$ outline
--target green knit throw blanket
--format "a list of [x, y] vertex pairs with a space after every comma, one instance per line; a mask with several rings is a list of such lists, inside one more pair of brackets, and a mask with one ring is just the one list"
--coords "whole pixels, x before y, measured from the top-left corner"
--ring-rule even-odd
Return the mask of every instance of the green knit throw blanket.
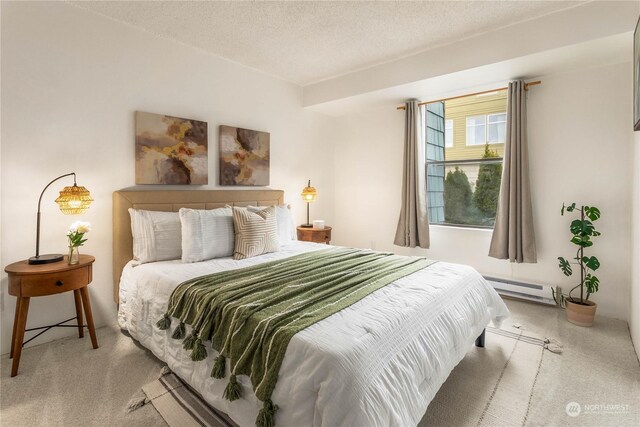
[[[276, 384], [280, 367], [290, 340], [295, 334], [313, 324], [351, 305], [384, 286], [412, 273], [427, 267], [435, 262], [419, 257], [412, 257], [346, 248], [332, 248], [302, 254], [245, 268], [216, 273], [191, 279], [179, 285], [171, 295], [167, 312], [156, 324], [161, 329], [169, 329], [172, 316], [180, 320], [172, 335], [173, 339], [183, 339], [183, 348], [192, 350], [191, 357], [194, 361], [206, 359], [207, 352], [203, 342], [211, 341], [212, 348], [221, 353], [215, 361], [211, 376], [223, 379], [228, 361], [231, 375], [223, 397], [232, 401], [241, 397], [241, 388], [235, 375], [249, 375], [255, 394], [264, 404], [256, 421], [258, 427], [270, 427], [274, 425], [274, 415], [278, 408], [270, 399]], [[185, 323], [192, 326], [192, 332], [186, 337]]]

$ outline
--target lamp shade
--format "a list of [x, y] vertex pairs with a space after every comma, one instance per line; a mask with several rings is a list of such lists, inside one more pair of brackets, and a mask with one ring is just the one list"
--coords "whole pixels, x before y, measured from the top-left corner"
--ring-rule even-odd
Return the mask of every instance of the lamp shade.
[[91, 198], [90, 193], [84, 186], [78, 186], [74, 184], [73, 186], [67, 186], [60, 192], [60, 196], [54, 201], [59, 204], [60, 210], [65, 214], [71, 215], [84, 213], [88, 208], [93, 199]]
[[306, 203], [309, 203], [314, 202], [317, 196], [317, 192], [315, 188], [310, 186], [310, 182], [309, 181], [309, 185], [303, 189], [301, 195], [303, 199]]

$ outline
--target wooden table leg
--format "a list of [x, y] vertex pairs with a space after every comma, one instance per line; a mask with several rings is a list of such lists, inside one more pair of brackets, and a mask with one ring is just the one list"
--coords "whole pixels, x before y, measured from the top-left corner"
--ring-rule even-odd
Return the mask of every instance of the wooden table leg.
[[19, 297], [19, 309], [18, 324], [13, 345], [14, 346], [13, 363], [12, 365], [11, 378], [17, 375], [21, 355], [28, 312], [30, 298], [26, 297]]
[[72, 292], [74, 292], [74, 296], [76, 312], [79, 338], [83, 338], [84, 335], [83, 316], [81, 297], [80, 290], [77, 289]]
[[95, 331], [91, 309], [89, 297], [88, 293], [88, 289], [85, 285], [85, 287], [81, 288], [80, 289], [81, 296], [88, 327], [92, 343], [94, 349], [98, 349], [98, 345]]
[[14, 316], [13, 330], [12, 335], [11, 341], [10, 358], [13, 358], [15, 343], [17, 327], [19, 322], [20, 304], [20, 297], [16, 297], [16, 304]]

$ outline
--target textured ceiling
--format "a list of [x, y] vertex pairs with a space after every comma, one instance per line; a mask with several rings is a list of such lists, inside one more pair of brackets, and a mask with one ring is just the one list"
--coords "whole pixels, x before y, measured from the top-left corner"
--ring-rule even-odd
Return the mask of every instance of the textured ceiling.
[[454, 42], [502, 27], [578, 5], [583, 2], [559, 1], [494, 1], [364, 2], [204, 2], [178, 1], [147, 2], [135, 1], [77, 1], [75, 5], [141, 28], [159, 36], [167, 37], [301, 85], [308, 84], [393, 60], [438, 46]]

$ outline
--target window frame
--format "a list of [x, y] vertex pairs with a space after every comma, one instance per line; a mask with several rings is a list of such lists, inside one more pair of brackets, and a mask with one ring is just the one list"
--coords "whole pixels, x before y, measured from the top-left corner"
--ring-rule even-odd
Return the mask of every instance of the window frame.
[[[450, 148], [454, 148], [454, 120], [452, 119], [445, 119], [445, 149]], [[449, 145], [447, 141], [447, 130], [451, 130], [449, 135], [451, 144]], [[450, 129], [448, 129], [448, 124], [450, 124]]]
[[[491, 112], [477, 112], [469, 111], [470, 114], [465, 116], [465, 144], [456, 147], [463, 150], [470, 147], [483, 147], [488, 145], [505, 144], [507, 137], [506, 133], [507, 111], [505, 109]], [[424, 141], [425, 146], [424, 163], [425, 179], [427, 179], [427, 197], [430, 201], [429, 184], [430, 170], [443, 169], [446, 177], [447, 170], [453, 170], [453, 166], [459, 166], [463, 169], [474, 168], [481, 168], [485, 165], [501, 164], [504, 169], [504, 157], [478, 158], [473, 157], [459, 160], [447, 160], [446, 155], [441, 156], [435, 153], [433, 158], [429, 160], [428, 149], [429, 144], [427, 135], [429, 126], [426, 119], [426, 113], [428, 105], [423, 108], [423, 115], [425, 132]], [[454, 227], [460, 229], [494, 230], [496, 224], [488, 218], [469, 221], [478, 222], [485, 224], [463, 224], [446, 222], [446, 217], [441, 217], [439, 213], [433, 219], [429, 210], [429, 225], [439, 227]], [[455, 118], [446, 118], [446, 113], [441, 117], [444, 122], [442, 130], [444, 139], [442, 148], [444, 152], [456, 148], [455, 128]], [[503, 126], [503, 140], [489, 141], [490, 127], [497, 138], [500, 137], [500, 126]], [[441, 191], [439, 187], [433, 190], [438, 195]], [[460, 222], [467, 222], [465, 218], [460, 217]], [[474, 143], [469, 143], [470, 137], [474, 138]], [[484, 126], [482, 133], [478, 128]], [[450, 141], [446, 141], [448, 132]], [[474, 124], [469, 124], [471, 119]], [[456, 126], [462, 126], [461, 122]], [[434, 222], [442, 218], [442, 221]], [[490, 124], [490, 120], [495, 121]]]
[[[499, 112], [468, 116], [465, 116], [466, 125], [465, 130], [465, 147], [474, 147], [483, 146], [486, 144], [492, 145], [503, 144], [506, 142], [506, 128], [507, 112], [506, 111], [502, 112]], [[477, 143], [469, 144], [469, 138], [470, 135], [469, 130], [469, 119], [477, 117], [484, 117], [484, 140], [481, 144]], [[496, 122], [492, 124], [495, 125], [500, 123], [504, 123], [505, 129], [505, 140], [493, 142], [489, 140], [489, 117], [500, 115], [504, 115], [504, 121]], [[473, 128], [477, 127], [479, 125], [473, 125]], [[453, 148], [451, 147], [445, 147], [448, 148]]]
[[[430, 160], [426, 159], [425, 164], [425, 178], [427, 175], [429, 165], [441, 165], [446, 167], [448, 165], [473, 164], [478, 164], [479, 166], [483, 164], [490, 164], [499, 162], [504, 163], [504, 157], [491, 157], [493, 158], [479, 159], [451, 160], [436, 161], [438, 160]], [[487, 226], [472, 224], [461, 224], [442, 222], [432, 222], [429, 218], [429, 226], [438, 226], [470, 229], [493, 230], [495, 226]]]
[[[493, 113], [489, 113], [485, 116], [487, 117], [486, 122], [487, 123], [486, 128], [486, 142], [490, 145], [500, 144], [504, 144], [506, 142], [506, 125], [507, 115], [506, 111], [504, 112]], [[505, 132], [504, 131], [505, 137], [505, 139], [502, 141], [491, 142], [489, 138], [489, 126], [491, 125], [489, 122], [489, 118], [492, 116], [501, 116], [499, 115], [504, 115], [504, 120], [502, 121], [493, 123], [493, 125], [496, 125], [502, 123], [504, 124]]]
[[[487, 136], [487, 115], [486, 114], [482, 115], [465, 116], [465, 125], [466, 123], [465, 132], [465, 146], [468, 147], [484, 146], [486, 144]], [[474, 118], [478, 118], [476, 117], [480, 117], [484, 118], [484, 122], [482, 126], [484, 126], [484, 139], [482, 143], [469, 143], [470, 132], [469, 131], [470, 126], [469, 123], [469, 119]], [[480, 125], [472, 125], [474, 130], [473, 135], [476, 135], [475, 129]]]

